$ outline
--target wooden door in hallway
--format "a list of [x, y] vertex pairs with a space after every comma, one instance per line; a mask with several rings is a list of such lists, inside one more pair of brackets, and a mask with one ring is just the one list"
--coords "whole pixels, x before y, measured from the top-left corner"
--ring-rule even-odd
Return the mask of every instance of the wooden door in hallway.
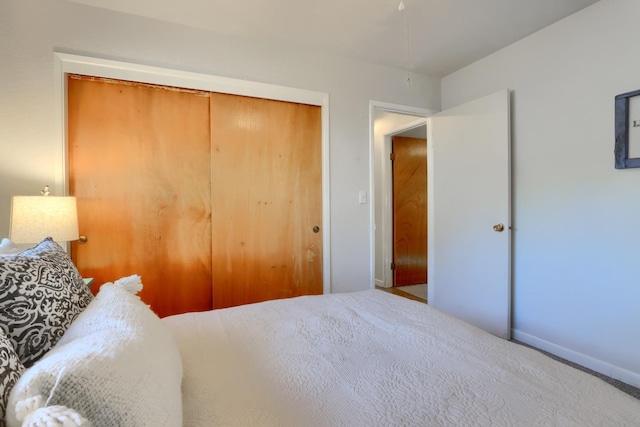
[[322, 267], [323, 261], [322, 213], [321, 108], [316, 106], [223, 94], [211, 94], [211, 174], [213, 289], [213, 303], [215, 308], [323, 292]]
[[394, 286], [401, 286], [427, 283], [427, 144], [425, 138], [413, 138], [394, 136], [392, 140], [393, 172], [393, 240]]
[[96, 286], [132, 274], [140, 274], [144, 287], [140, 297], [160, 316], [190, 311], [206, 310], [212, 308], [211, 273], [210, 141], [209, 93], [88, 77], [70, 76], [68, 80], [69, 178], [71, 194], [77, 197], [80, 233], [89, 237], [86, 244], [72, 243], [72, 257], [83, 277], [94, 277]]

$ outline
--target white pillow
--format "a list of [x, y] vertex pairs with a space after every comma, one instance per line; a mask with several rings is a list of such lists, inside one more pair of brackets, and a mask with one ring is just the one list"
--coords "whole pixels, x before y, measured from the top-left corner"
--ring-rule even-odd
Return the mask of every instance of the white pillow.
[[[11, 427], [20, 426], [22, 420], [30, 415], [23, 409], [28, 406], [32, 412], [44, 405], [48, 408], [58, 405], [70, 408], [80, 416], [90, 421], [94, 427], [105, 426], [165, 426], [178, 427], [182, 425], [182, 408], [181, 395], [182, 365], [178, 348], [173, 336], [162, 321], [136, 296], [129, 291], [141, 289], [140, 278], [133, 276], [116, 282], [102, 285], [97, 296], [74, 321], [54, 348], [25, 372], [12, 389], [7, 406], [7, 425]], [[42, 402], [35, 405], [28, 402]]]
[[15, 244], [11, 240], [7, 238], [3, 238], [0, 242], [0, 256], [10, 255], [14, 255], [19, 253], [20, 251]]

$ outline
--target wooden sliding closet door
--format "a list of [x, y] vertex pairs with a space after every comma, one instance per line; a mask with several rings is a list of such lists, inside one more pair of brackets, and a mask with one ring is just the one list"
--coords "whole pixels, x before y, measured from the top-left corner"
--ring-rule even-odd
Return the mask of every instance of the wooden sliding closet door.
[[213, 305], [218, 308], [279, 298], [322, 293], [322, 200], [321, 111], [320, 107], [224, 94], [211, 94], [212, 180], [212, 215]]
[[75, 76], [69, 76], [68, 83], [69, 173], [71, 194], [77, 196], [80, 233], [88, 236], [87, 244], [72, 243], [72, 257], [83, 277], [95, 277], [94, 286], [132, 274], [140, 274], [144, 287], [140, 297], [160, 316], [190, 311], [200, 311], [212, 308], [211, 273], [210, 141], [209, 94], [199, 92], [134, 83]]

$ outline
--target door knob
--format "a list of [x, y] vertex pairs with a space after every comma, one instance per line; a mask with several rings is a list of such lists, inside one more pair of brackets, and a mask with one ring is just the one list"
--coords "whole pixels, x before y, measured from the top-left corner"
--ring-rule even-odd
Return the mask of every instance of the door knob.
[[502, 232], [504, 229], [504, 225], [501, 223], [500, 223], [493, 226], [493, 230], [497, 232]]
[[318, 233], [320, 230], [319, 226], [314, 226], [313, 228], [313, 232], [316, 233]]
[[78, 241], [81, 244], [85, 244], [87, 241], [88, 240], [86, 236], [84, 235], [80, 235]]

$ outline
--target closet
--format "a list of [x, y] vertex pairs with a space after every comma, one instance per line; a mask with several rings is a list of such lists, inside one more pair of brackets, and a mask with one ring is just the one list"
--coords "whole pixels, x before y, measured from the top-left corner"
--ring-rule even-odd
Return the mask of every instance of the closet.
[[74, 242], [71, 249], [72, 257], [84, 277], [94, 277], [94, 293], [101, 284], [131, 274], [140, 274], [144, 287], [140, 297], [160, 316], [322, 292], [322, 232], [321, 122], [320, 107], [293, 103], [69, 74], [67, 82], [69, 192], [77, 197], [80, 233], [88, 238], [85, 244]]

